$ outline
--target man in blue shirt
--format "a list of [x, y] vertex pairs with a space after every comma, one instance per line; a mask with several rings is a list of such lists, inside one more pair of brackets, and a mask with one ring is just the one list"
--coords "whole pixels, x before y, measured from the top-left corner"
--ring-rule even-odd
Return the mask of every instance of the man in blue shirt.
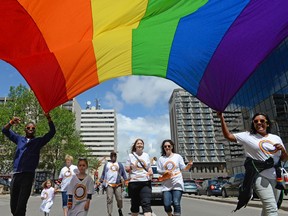
[[17, 145], [13, 165], [13, 177], [11, 183], [10, 201], [10, 205], [11, 213], [15, 216], [25, 216], [27, 203], [30, 195], [34, 179], [35, 171], [38, 165], [40, 156], [40, 149], [52, 139], [56, 132], [54, 124], [51, 119], [49, 113], [45, 113], [46, 118], [47, 118], [50, 130], [42, 137], [35, 137], [36, 126], [32, 121], [25, 125], [25, 130], [26, 136], [22, 136], [16, 133], [9, 128], [15, 124], [19, 124], [21, 120], [19, 117], [14, 117], [3, 127], [2, 132], [7, 137], [13, 142]]

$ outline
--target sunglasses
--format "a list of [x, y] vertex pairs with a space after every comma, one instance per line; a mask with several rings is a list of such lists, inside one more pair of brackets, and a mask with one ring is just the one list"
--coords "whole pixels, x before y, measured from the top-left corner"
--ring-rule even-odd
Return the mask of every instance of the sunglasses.
[[170, 145], [165, 145], [162, 147], [166, 148], [171, 149], [172, 146]]
[[35, 130], [35, 127], [26, 127], [27, 130]]
[[263, 119], [258, 120], [254, 119], [253, 122], [254, 123], [256, 124], [260, 122], [260, 123], [264, 124], [262, 123], [267, 123], [267, 120]]

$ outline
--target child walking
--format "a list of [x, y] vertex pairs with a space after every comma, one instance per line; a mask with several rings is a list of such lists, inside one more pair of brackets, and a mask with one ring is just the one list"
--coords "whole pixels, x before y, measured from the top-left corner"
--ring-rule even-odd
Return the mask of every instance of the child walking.
[[43, 189], [41, 193], [42, 205], [41, 203], [40, 210], [42, 212], [44, 212], [44, 216], [49, 216], [49, 213], [51, 208], [53, 204], [54, 199], [56, 191], [56, 190], [53, 186], [53, 184], [51, 180], [49, 179], [42, 184]]
[[79, 158], [77, 167], [78, 165], [79, 174], [73, 175], [67, 191], [68, 199], [68, 216], [87, 216], [90, 204], [90, 200], [92, 199], [92, 195], [94, 192], [94, 182], [92, 178], [88, 175], [87, 176], [86, 171], [88, 167], [88, 163], [87, 159], [83, 158]]

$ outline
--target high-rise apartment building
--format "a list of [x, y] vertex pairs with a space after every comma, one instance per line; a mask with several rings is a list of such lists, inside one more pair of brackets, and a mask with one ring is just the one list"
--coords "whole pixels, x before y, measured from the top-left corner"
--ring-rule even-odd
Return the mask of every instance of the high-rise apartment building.
[[172, 139], [175, 143], [177, 152], [183, 157], [185, 161], [193, 160], [194, 164], [192, 170], [192, 176], [195, 178], [205, 178], [219, 176], [226, 176], [226, 164], [224, 151], [225, 149], [224, 144], [217, 141], [215, 131], [220, 126], [214, 123], [214, 118], [217, 118], [216, 113], [211, 109], [189, 93], [182, 89], [175, 89], [173, 92], [169, 101], [169, 110], [171, 134]]
[[108, 159], [112, 150], [117, 151], [117, 126], [116, 115], [114, 110], [109, 110], [99, 109], [92, 107], [94, 108], [89, 108], [81, 111], [81, 127], [80, 131], [81, 141], [83, 142], [90, 152], [90, 157], [96, 157], [100, 160], [105, 157]]

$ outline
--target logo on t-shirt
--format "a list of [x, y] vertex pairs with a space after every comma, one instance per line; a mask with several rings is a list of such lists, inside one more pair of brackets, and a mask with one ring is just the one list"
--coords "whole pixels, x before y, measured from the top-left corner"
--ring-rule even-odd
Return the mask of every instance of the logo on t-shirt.
[[44, 192], [43, 197], [45, 201], [48, 197], [48, 193], [46, 192]]
[[110, 166], [110, 170], [113, 172], [117, 172], [119, 168], [118, 168], [117, 164], [113, 164]]
[[[140, 162], [138, 160], [135, 162], [135, 166], [136, 166], [138, 170], [143, 169], [143, 168]], [[144, 166], [145, 168], [146, 166], [146, 164], [144, 160], [140, 159], [140, 160]]]
[[275, 147], [273, 142], [269, 140], [263, 140], [258, 143], [260, 144], [258, 144], [261, 151], [266, 154], [274, 154], [278, 151]]
[[82, 184], [77, 184], [75, 188], [74, 195], [74, 196], [77, 200], [81, 200], [85, 198], [87, 193], [86, 186]]
[[72, 174], [70, 170], [71, 169], [67, 170], [64, 174], [65, 177], [67, 178], [71, 176]]
[[172, 161], [167, 161], [164, 165], [164, 169], [167, 170], [172, 171], [176, 168], [176, 164]]

